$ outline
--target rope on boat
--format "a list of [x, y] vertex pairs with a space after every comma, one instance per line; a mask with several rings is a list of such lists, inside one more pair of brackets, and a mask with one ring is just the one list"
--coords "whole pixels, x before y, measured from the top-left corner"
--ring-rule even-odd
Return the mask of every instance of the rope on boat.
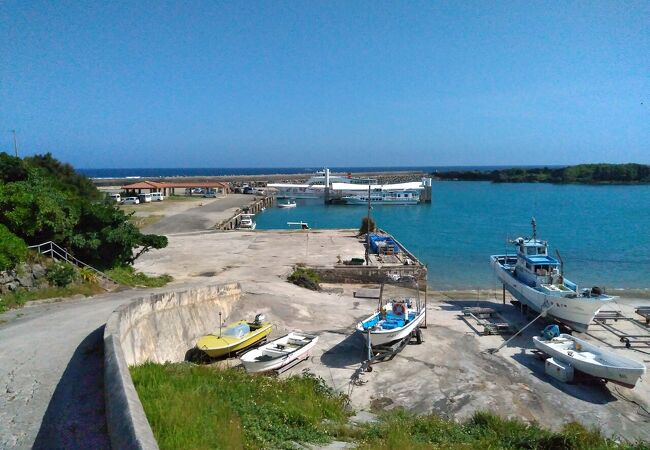
[[495, 354], [506, 345], [515, 338], [536, 321], [540, 318], [546, 316], [547, 312], [552, 308], [552, 304], [544, 308], [544, 305], [548, 305], [548, 302], [545, 302], [542, 306], [542, 310], [539, 315], [535, 317], [532, 321], [527, 324], [513, 335], [513, 336], [504, 342], [498, 347], [496, 349], [492, 349], [488, 350], [488, 353]]

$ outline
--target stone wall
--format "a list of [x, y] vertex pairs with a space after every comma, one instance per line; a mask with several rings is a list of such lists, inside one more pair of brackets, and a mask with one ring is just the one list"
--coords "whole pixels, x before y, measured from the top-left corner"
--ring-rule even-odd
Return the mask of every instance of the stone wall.
[[156, 293], [134, 299], [122, 305], [111, 314], [104, 331], [104, 377], [107, 423], [112, 449], [158, 449], [157, 444], [132, 381], [128, 367], [146, 362], [182, 361], [187, 351], [194, 346], [197, 338], [218, 327], [220, 313], [225, 320], [242, 294], [238, 283], [215, 285], [204, 285], [191, 288]]
[[35, 289], [41, 287], [47, 286], [46, 276], [47, 270], [45, 266], [37, 263], [33, 264], [27, 264], [26, 263], [18, 266], [17, 268], [0, 272], [0, 294], [6, 293], [21, 288], [29, 290]]

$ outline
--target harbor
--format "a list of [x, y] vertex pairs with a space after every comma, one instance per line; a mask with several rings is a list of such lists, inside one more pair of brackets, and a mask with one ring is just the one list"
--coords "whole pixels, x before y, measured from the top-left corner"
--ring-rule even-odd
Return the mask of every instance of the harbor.
[[[358, 372], [368, 357], [363, 333], [354, 332], [354, 328], [377, 307], [377, 295], [367, 295], [368, 291], [378, 292], [381, 283], [323, 283], [321, 292], [310, 291], [285, 282], [295, 265], [336, 268], [343, 261], [364, 257], [365, 247], [353, 230], [276, 231], [230, 233], [207, 232], [200, 235], [170, 236], [170, 246], [157, 255], [144, 257], [137, 267], [150, 273], [172, 273], [176, 277], [187, 280], [210, 276], [214, 281], [239, 280], [243, 290], [242, 299], [228, 315], [232, 318], [248, 318], [262, 312], [275, 328], [271, 337], [282, 336], [296, 329], [319, 337], [309, 359], [286, 371], [286, 375], [300, 374], [305, 368], [322, 377], [337, 390], [349, 394], [354, 408], [373, 412], [400, 407], [423, 413], [433, 412], [458, 418], [469, 417], [475, 411], [496, 409], [508, 404], [507, 416], [558, 428], [571, 419], [597, 426], [608, 434], [623, 434], [629, 438], [648, 438], [647, 418], [634, 402], [645, 406], [650, 393], [650, 383], [643, 377], [633, 390], [592, 381], [569, 384], [559, 382], [545, 373], [544, 362], [535, 352], [532, 337], [538, 335], [547, 322], [541, 321], [523, 332], [494, 355], [490, 351], [502, 345], [512, 334], [484, 333], [471, 327], [463, 318], [465, 308], [490, 308], [514, 329], [523, 329], [532, 319], [509, 302], [517, 300], [508, 294], [504, 305], [501, 290], [441, 292], [430, 288], [426, 294], [426, 328], [421, 330], [421, 344], [405, 345], [391, 361], [375, 363], [373, 372]], [[580, 333], [581, 337], [623, 355], [631, 355], [613, 334], [593, 325], [587, 333]], [[399, 283], [384, 283], [382, 296], [387, 299], [406, 294], [415, 299], [417, 290]], [[615, 309], [630, 317], [643, 300], [618, 299]], [[173, 257], [173, 265], [165, 254], [192, 255], [191, 249], [200, 246], [204, 259]], [[648, 362], [647, 353], [642, 348], [632, 353], [635, 359]], [[225, 254], [221, 250], [226, 241], [231, 250]], [[425, 289], [418, 294], [424, 299]]]

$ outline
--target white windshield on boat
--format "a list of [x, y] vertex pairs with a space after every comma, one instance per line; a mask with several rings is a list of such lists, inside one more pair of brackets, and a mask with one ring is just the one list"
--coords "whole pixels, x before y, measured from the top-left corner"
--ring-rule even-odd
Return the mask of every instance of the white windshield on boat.
[[223, 336], [233, 337], [240, 338], [246, 334], [250, 332], [250, 326], [247, 324], [239, 324], [228, 328], [223, 332]]

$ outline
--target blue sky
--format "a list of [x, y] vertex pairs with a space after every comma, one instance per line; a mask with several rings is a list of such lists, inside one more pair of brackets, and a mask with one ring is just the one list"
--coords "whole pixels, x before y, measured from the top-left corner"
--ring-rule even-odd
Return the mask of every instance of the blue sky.
[[0, 150], [13, 150], [10, 129], [17, 128], [21, 153], [48, 152], [79, 167], [210, 167], [561, 164], [585, 162], [650, 162], [650, 1], [509, 2], [364, 2], [334, 1], [312, 2], [203, 2], [201, 1], [74, 2], [5, 1], [0, 4]]

